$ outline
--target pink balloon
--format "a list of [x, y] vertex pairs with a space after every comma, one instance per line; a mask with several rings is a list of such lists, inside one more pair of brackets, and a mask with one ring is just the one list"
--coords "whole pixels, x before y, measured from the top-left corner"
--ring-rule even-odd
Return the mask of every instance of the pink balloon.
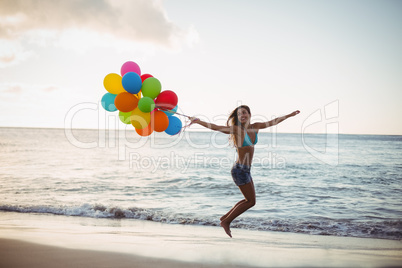
[[128, 72], [134, 72], [141, 76], [141, 71], [139, 65], [137, 63], [130, 61], [128, 61], [124, 63], [121, 68], [121, 76], [123, 76]]

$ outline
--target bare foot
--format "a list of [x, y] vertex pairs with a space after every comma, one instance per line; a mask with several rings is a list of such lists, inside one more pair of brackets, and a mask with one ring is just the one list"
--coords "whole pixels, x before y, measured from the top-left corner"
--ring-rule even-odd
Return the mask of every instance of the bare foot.
[[222, 228], [223, 227], [227, 235], [232, 238], [231, 232], [230, 229], [230, 223], [228, 223], [224, 221], [223, 220], [220, 224]]
[[227, 214], [223, 215], [220, 219], [221, 223], [227, 216]]

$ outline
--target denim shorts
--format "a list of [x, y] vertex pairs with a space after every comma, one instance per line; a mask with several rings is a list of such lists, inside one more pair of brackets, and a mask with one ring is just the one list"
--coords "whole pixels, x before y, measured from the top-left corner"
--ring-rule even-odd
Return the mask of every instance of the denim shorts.
[[246, 184], [251, 182], [252, 180], [252, 178], [250, 172], [250, 166], [243, 165], [241, 164], [235, 163], [231, 170], [231, 173], [233, 180], [237, 186], [245, 185]]

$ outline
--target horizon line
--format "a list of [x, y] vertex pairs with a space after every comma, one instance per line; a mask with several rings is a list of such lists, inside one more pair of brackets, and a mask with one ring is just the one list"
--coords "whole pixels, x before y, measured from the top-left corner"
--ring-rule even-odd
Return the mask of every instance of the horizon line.
[[[378, 134], [356, 133], [327, 133], [307, 132], [303, 133], [299, 132], [277, 132], [275, 133], [284, 134], [305, 134], [326, 135], [359, 135], [380, 136], [402, 136], [402, 134]], [[46, 127], [24, 126], [0, 126], [0, 128], [11, 128], [32, 129], [47, 129], [64, 130], [67, 128], [63, 127]], [[79, 128], [71, 128], [71, 130], [96, 130], [101, 131], [112, 130], [116, 131], [117, 130], [122, 130], [124, 129], [112, 128], [114, 129], [96, 128], [81, 128], [77, 127]], [[201, 130], [193, 130], [189, 129], [185, 131], [188, 132], [211, 132], [214, 130], [207, 130], [209, 129]], [[271, 131], [267, 131], [261, 130], [263, 131], [259, 131], [259, 133], [271, 133]], [[132, 130], [127, 131], [131, 131], [135, 132], [135, 131], [134, 127]]]

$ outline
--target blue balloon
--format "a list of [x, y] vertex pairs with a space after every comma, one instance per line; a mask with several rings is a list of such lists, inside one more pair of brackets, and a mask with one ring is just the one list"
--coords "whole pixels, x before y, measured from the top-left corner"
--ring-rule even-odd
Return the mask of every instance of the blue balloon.
[[133, 72], [128, 72], [123, 76], [122, 81], [122, 85], [124, 89], [128, 92], [132, 94], [138, 94], [138, 93], [141, 89], [142, 85], [142, 81], [140, 76], [137, 73]]
[[169, 123], [168, 128], [164, 132], [170, 135], [175, 135], [180, 132], [180, 131], [182, 128], [182, 123], [180, 119], [174, 116], [169, 116], [168, 119], [169, 119]]
[[115, 99], [117, 95], [109, 93], [106, 93], [102, 98], [101, 103], [102, 107], [107, 111], [112, 112], [117, 111], [117, 109], [114, 103]]
[[178, 105], [177, 105], [171, 110], [163, 111], [168, 117], [171, 116], [176, 113], [177, 109], [178, 109]]

